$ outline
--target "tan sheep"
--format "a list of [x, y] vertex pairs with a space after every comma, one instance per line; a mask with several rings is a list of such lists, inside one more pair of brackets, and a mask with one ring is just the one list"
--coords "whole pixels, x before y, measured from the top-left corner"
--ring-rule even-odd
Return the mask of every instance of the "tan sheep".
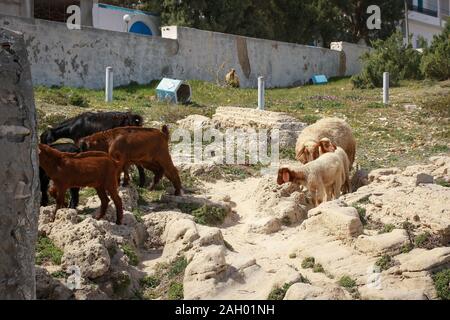
[[350, 163], [349, 167], [351, 170], [355, 158], [356, 146], [356, 142], [353, 136], [351, 128], [345, 121], [338, 118], [324, 118], [314, 124], [307, 127], [299, 134], [296, 145], [296, 159], [305, 164], [318, 158], [320, 154], [326, 147], [321, 145], [320, 140], [327, 137], [334, 145], [343, 148], [347, 154]]
[[296, 169], [292, 169], [285, 167], [279, 168], [277, 181], [280, 185], [284, 183], [291, 182], [305, 186], [312, 195], [314, 204], [316, 206], [325, 201], [333, 200], [340, 196], [340, 191], [345, 180], [345, 166], [340, 155], [336, 152], [330, 152], [323, 155], [317, 159], [306, 164]]

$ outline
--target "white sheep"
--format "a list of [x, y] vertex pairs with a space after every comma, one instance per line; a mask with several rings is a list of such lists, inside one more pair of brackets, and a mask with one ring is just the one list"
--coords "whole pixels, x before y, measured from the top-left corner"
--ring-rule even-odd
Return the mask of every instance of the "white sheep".
[[349, 178], [350, 172], [350, 162], [346, 153], [342, 148], [335, 145], [327, 138], [322, 138], [319, 143], [319, 152], [320, 156], [326, 153], [330, 152], [334, 152], [340, 157], [343, 167], [343, 171], [345, 174], [344, 179], [344, 183], [342, 191], [345, 193], [351, 193], [352, 191], [350, 177]]
[[345, 150], [349, 160], [349, 167], [351, 170], [355, 158], [356, 146], [356, 142], [353, 136], [351, 128], [344, 120], [337, 118], [324, 118], [314, 124], [307, 127], [299, 134], [296, 145], [296, 159], [305, 164], [318, 158], [321, 152], [325, 148], [321, 144], [321, 139], [327, 138], [336, 146], [338, 146]]
[[310, 162], [295, 169], [291, 169], [286, 167], [279, 168], [277, 181], [280, 185], [288, 182], [292, 182], [306, 187], [311, 194], [313, 198], [314, 205], [316, 206], [325, 201], [333, 200], [340, 196], [340, 191], [345, 181], [346, 174], [345, 171], [345, 165], [341, 157], [338, 152], [330, 152], [324, 154], [315, 160]]

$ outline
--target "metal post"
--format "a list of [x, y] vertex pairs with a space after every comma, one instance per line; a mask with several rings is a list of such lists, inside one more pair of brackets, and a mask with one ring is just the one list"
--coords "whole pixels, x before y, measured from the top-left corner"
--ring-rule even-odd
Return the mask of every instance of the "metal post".
[[389, 105], [389, 72], [384, 72], [383, 75], [383, 104], [387, 105], [388, 103]]
[[258, 77], [258, 110], [264, 110], [265, 104], [264, 98], [265, 92], [265, 83], [264, 78], [265, 77], [262, 76]]
[[108, 102], [112, 102], [113, 98], [113, 68], [111, 67], [107, 67], [106, 70], [106, 77], [105, 96], [105, 101]]

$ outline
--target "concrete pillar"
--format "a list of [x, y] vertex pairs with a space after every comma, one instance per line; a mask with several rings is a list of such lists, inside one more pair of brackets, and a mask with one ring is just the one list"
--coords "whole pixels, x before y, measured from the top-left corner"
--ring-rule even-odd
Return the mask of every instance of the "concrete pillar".
[[0, 160], [0, 300], [7, 299], [35, 299], [36, 294], [35, 273], [35, 247], [37, 236], [37, 224], [39, 212], [40, 193], [39, 188], [39, 168], [38, 159], [36, 113], [35, 109], [30, 67], [25, 44], [22, 34], [0, 28]]
[[81, 18], [81, 25], [84, 26], [93, 26], [93, 8], [94, 0], [80, 0]]

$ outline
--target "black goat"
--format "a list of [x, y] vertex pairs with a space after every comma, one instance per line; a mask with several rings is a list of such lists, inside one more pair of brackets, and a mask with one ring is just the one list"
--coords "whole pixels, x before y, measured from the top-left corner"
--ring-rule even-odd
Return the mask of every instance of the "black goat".
[[[41, 199], [41, 206], [47, 206], [49, 201], [48, 194], [48, 188], [50, 181], [50, 179], [45, 172], [40, 166], [39, 168], [39, 173], [41, 193], [42, 194]], [[80, 149], [75, 145], [71, 143], [60, 143], [62, 144], [57, 144], [50, 146], [57, 150], [62, 152], [75, 153], [79, 153]], [[70, 191], [71, 198], [69, 208], [75, 209], [78, 205], [79, 201], [79, 188], [71, 188]]]
[[[104, 131], [118, 127], [137, 126], [143, 126], [143, 120], [142, 116], [128, 112], [100, 112], [96, 113], [90, 112], [86, 112], [70, 119], [64, 121], [54, 128], [50, 128], [40, 135], [40, 142], [48, 145], [62, 138], [68, 138], [73, 140], [76, 145], [80, 139], [98, 132]], [[145, 184], [145, 174], [144, 170], [141, 166], [137, 166], [140, 178], [139, 185], [142, 188]]]
[[42, 144], [50, 144], [61, 138], [70, 138], [76, 143], [82, 138], [93, 134], [99, 132], [119, 127], [134, 126], [142, 126], [143, 122], [143, 118], [139, 115], [128, 112], [100, 112], [96, 113], [90, 112], [86, 112], [75, 117], [64, 121], [54, 128], [50, 128], [41, 135], [40, 139]]

